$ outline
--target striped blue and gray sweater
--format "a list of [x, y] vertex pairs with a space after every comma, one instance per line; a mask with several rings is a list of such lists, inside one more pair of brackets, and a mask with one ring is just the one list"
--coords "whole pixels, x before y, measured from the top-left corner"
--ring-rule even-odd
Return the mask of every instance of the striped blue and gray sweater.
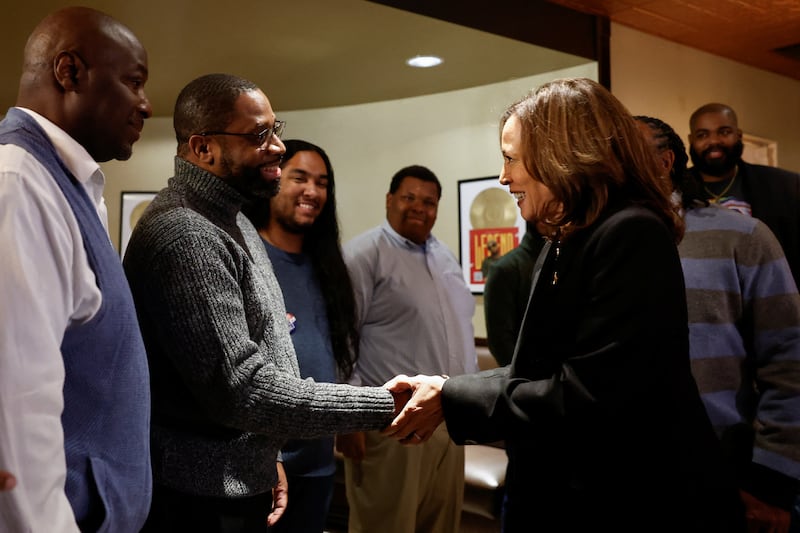
[[763, 500], [788, 508], [797, 492], [800, 475], [800, 298], [780, 244], [766, 225], [759, 220], [728, 210], [712, 206], [691, 209], [685, 214], [686, 234], [679, 247], [685, 277], [690, 328], [690, 346], [692, 369], [710, 418], [721, 439], [727, 455], [734, 465], [742, 487]]

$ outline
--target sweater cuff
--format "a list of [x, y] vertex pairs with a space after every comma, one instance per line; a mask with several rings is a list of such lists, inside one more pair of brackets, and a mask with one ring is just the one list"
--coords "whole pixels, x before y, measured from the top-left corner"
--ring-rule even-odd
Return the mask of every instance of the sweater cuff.
[[742, 489], [764, 502], [790, 512], [800, 492], [800, 482], [796, 479], [756, 463], [751, 462], [742, 483]]

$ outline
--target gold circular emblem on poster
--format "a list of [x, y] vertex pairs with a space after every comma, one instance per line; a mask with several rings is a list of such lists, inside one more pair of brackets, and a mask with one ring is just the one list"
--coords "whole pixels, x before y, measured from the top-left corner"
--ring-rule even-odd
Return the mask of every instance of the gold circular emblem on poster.
[[517, 215], [517, 207], [513, 197], [505, 190], [497, 187], [493, 187], [482, 191], [476, 196], [471, 205], [469, 214], [471, 223], [473, 228], [478, 229], [512, 227], [516, 225]]
[[135, 226], [146, 208], [151, 202], [151, 200], [143, 200], [134, 206], [132, 210], [129, 219], [130, 227], [131, 231]]

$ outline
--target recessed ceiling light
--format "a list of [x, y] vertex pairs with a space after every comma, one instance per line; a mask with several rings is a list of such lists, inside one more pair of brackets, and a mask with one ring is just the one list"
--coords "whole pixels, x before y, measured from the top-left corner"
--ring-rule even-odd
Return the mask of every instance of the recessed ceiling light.
[[436, 66], [440, 65], [443, 61], [440, 57], [429, 55], [423, 56], [419, 55], [414, 57], [407, 60], [406, 63], [410, 66], [420, 68], [427, 68]]

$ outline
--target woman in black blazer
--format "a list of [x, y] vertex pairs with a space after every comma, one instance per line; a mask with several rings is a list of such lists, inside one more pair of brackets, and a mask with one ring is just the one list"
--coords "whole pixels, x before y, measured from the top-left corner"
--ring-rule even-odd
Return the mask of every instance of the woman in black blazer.
[[533, 289], [512, 363], [507, 367], [459, 377], [401, 376], [387, 384], [395, 390], [412, 390], [411, 401], [387, 431], [408, 444], [426, 440], [442, 418], [456, 443], [489, 442], [504, 439], [509, 452], [503, 519], [503, 532], [596, 531], [722, 532], [741, 530], [742, 516], [737, 494], [721, 463], [719, 446], [702, 404], [689, 367], [687, 312], [682, 272], [676, 246], [683, 232], [682, 220], [669, 199], [671, 189], [627, 109], [603, 87], [589, 79], [563, 79], [547, 83], [508, 108], [502, 119], [501, 149], [505, 160], [499, 181], [514, 195], [525, 220], [549, 227], [550, 241], [536, 262]]

